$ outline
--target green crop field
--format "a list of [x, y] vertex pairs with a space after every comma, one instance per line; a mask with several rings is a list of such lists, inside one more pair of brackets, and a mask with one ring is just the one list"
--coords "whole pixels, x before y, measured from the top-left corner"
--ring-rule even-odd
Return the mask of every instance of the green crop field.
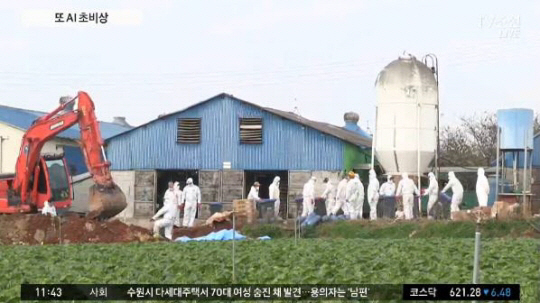
[[[341, 283], [471, 283], [472, 273], [474, 239], [432, 239], [302, 239], [295, 245], [294, 239], [281, 239], [266, 241], [237, 241], [236, 283]], [[218, 242], [208, 243], [159, 243], [112, 245], [20, 246], [0, 246], [0, 302], [18, 302], [19, 283], [231, 283], [231, 243]], [[522, 287], [522, 302], [539, 303], [540, 274], [539, 241], [535, 239], [486, 239], [482, 244], [481, 283], [519, 283]]]

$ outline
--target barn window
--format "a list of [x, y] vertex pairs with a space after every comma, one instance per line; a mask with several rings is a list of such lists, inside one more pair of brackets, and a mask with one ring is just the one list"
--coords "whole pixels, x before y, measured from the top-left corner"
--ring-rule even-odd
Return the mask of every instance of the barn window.
[[177, 121], [177, 143], [190, 144], [199, 144], [201, 140], [201, 118], [178, 118]]
[[262, 144], [262, 118], [240, 118], [240, 144]]

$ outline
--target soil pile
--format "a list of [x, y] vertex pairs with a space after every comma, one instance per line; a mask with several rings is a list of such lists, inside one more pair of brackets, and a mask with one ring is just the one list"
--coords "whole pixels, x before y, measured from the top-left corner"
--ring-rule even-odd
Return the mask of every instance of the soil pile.
[[73, 215], [62, 217], [53, 217], [36, 214], [26, 215], [4, 215], [0, 216], [0, 244], [9, 245], [9, 244], [32, 245], [46, 244], [93, 243], [139, 242], [146, 242], [155, 241], [150, 231], [140, 227], [127, 225], [117, 220], [101, 222]]

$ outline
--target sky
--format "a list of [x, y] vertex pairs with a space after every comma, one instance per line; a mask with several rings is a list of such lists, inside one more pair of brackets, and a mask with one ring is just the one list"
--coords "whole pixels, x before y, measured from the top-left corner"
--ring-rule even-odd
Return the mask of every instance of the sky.
[[[130, 124], [139, 125], [154, 119], [160, 114], [173, 112], [224, 92], [254, 103], [287, 111], [297, 111], [304, 117], [342, 126], [344, 112], [354, 111], [360, 114], [360, 126], [373, 128], [376, 107], [375, 80], [381, 70], [405, 51], [420, 58], [429, 53], [435, 54], [439, 61], [441, 124], [455, 124], [461, 116], [494, 111], [501, 108], [525, 107], [540, 111], [540, 88], [534, 79], [540, 79], [540, 1], [413, 1], [305, 0], [149, 1], [118, 0], [114, 1], [52, 1], [1, 1], [0, 6], [0, 104], [44, 111], [54, 110], [61, 95], [73, 95], [80, 90], [88, 92], [95, 102], [97, 117], [103, 121], [112, 121], [114, 116], [125, 116]], [[82, 12], [109, 13], [106, 24], [55, 23], [55, 13], [77, 13]]]

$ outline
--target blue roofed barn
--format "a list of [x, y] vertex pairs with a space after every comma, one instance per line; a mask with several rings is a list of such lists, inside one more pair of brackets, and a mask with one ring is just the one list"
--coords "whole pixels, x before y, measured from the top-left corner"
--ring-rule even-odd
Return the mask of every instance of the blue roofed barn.
[[[111, 161], [115, 179], [125, 192], [129, 192], [127, 216], [146, 217], [154, 213], [156, 204], [160, 204], [169, 180], [179, 181], [183, 187], [187, 178], [191, 176], [200, 187], [204, 203], [223, 202], [225, 207], [234, 200], [244, 198], [255, 181], [261, 182], [260, 198], [268, 198], [268, 187], [275, 176], [280, 176], [281, 201], [292, 202], [301, 192], [303, 185], [312, 175], [318, 177], [316, 189], [320, 195], [323, 187], [322, 178], [328, 177], [337, 184], [339, 173], [345, 169], [365, 169], [371, 158], [371, 138], [359, 128], [350, 130], [346, 128], [309, 120], [293, 113], [259, 106], [226, 94], [221, 94], [177, 112], [165, 115], [119, 135], [109, 138], [106, 142], [107, 157]], [[285, 216], [292, 210], [282, 202], [281, 215]], [[355, 157], [350, 156], [352, 150]]]

